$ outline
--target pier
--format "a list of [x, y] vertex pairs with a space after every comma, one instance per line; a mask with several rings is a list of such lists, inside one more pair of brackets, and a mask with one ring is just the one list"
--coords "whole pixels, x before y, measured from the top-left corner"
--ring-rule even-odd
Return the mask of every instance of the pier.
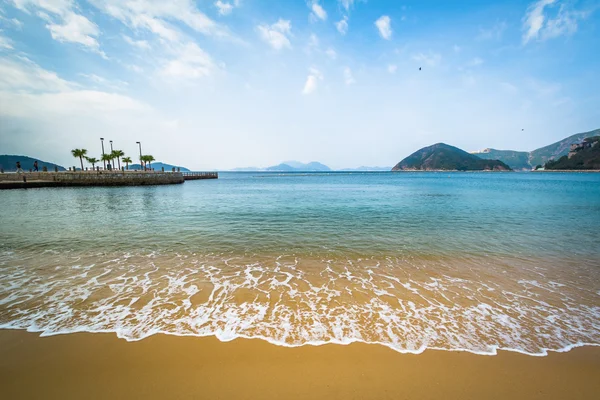
[[183, 177], [185, 181], [191, 180], [212, 179], [218, 179], [218, 172], [182, 172]]
[[0, 173], [0, 189], [12, 189], [54, 187], [80, 187], [103, 186], [136, 186], [182, 184], [187, 180], [212, 179], [218, 179], [218, 172], [174, 172], [152, 171], [120, 171], [92, 170], [90, 171], [33, 172], [17, 173]]

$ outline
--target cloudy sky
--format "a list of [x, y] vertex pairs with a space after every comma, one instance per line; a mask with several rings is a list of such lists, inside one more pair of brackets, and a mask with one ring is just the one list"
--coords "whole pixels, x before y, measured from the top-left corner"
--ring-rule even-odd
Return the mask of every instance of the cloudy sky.
[[374, 165], [391, 166], [420, 147], [441, 141], [469, 150], [485, 148], [531, 150], [575, 133], [600, 128], [600, 2], [596, 0], [481, 1], [302, 0], [0, 0], [0, 154], [23, 154], [71, 166], [75, 162], [68, 152], [75, 147], [88, 149], [90, 155], [100, 155], [100, 137], [113, 140], [116, 147], [135, 157], [137, 153], [136, 141], [142, 140], [144, 152], [162, 161], [180, 164], [196, 169], [225, 169], [244, 166], [269, 166], [291, 158], [305, 162], [318, 160], [334, 168]]

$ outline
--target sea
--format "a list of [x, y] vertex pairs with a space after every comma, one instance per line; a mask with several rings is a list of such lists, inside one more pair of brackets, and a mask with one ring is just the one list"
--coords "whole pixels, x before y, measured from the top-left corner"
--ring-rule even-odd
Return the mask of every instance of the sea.
[[261, 339], [279, 346], [364, 343], [386, 346], [401, 353], [418, 353], [433, 349], [492, 355], [503, 349], [538, 356], [586, 345], [600, 345], [600, 173], [482, 173], [436, 172], [363, 173], [223, 173], [218, 180], [189, 181], [182, 185], [110, 188], [55, 188], [0, 191], [0, 329], [21, 329], [47, 336], [79, 332], [110, 333], [131, 342], [157, 334], [188, 336], [214, 336], [223, 342], [243, 338]]

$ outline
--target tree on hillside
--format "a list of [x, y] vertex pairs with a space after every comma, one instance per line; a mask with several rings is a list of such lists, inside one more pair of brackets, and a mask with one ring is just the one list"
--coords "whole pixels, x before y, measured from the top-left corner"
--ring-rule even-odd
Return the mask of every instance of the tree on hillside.
[[132, 163], [132, 161], [130, 157], [123, 157], [122, 160], [125, 164], [126, 162], [126, 169], [128, 170], [129, 163]]
[[87, 153], [87, 150], [85, 149], [73, 149], [71, 152], [73, 156], [80, 159], [81, 167], [82, 172], [84, 170], [83, 163], [83, 159]]
[[95, 169], [95, 164], [99, 162], [99, 160], [93, 157], [86, 157], [86, 159], [91, 165], [92, 163], [92, 168]]
[[119, 171], [121, 169], [120, 162], [120, 158], [124, 156], [125, 155], [123, 151], [121, 150], [114, 150], [112, 153], [115, 159], [116, 158], [118, 163], [118, 167]]
[[[104, 161], [108, 163], [111, 163], [112, 161], [112, 155], [109, 153], [104, 153], [101, 158], [103, 162]], [[112, 164], [111, 165], [112, 167]]]

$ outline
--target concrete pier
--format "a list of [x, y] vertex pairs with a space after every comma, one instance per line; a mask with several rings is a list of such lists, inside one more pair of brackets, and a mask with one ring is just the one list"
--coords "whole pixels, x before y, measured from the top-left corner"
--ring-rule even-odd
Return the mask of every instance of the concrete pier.
[[184, 175], [180, 172], [135, 171], [66, 171], [64, 172], [46, 172], [4, 173], [0, 173], [0, 189], [34, 188], [39, 187], [70, 187], [93, 186], [132, 186], [180, 184], [184, 183]]

